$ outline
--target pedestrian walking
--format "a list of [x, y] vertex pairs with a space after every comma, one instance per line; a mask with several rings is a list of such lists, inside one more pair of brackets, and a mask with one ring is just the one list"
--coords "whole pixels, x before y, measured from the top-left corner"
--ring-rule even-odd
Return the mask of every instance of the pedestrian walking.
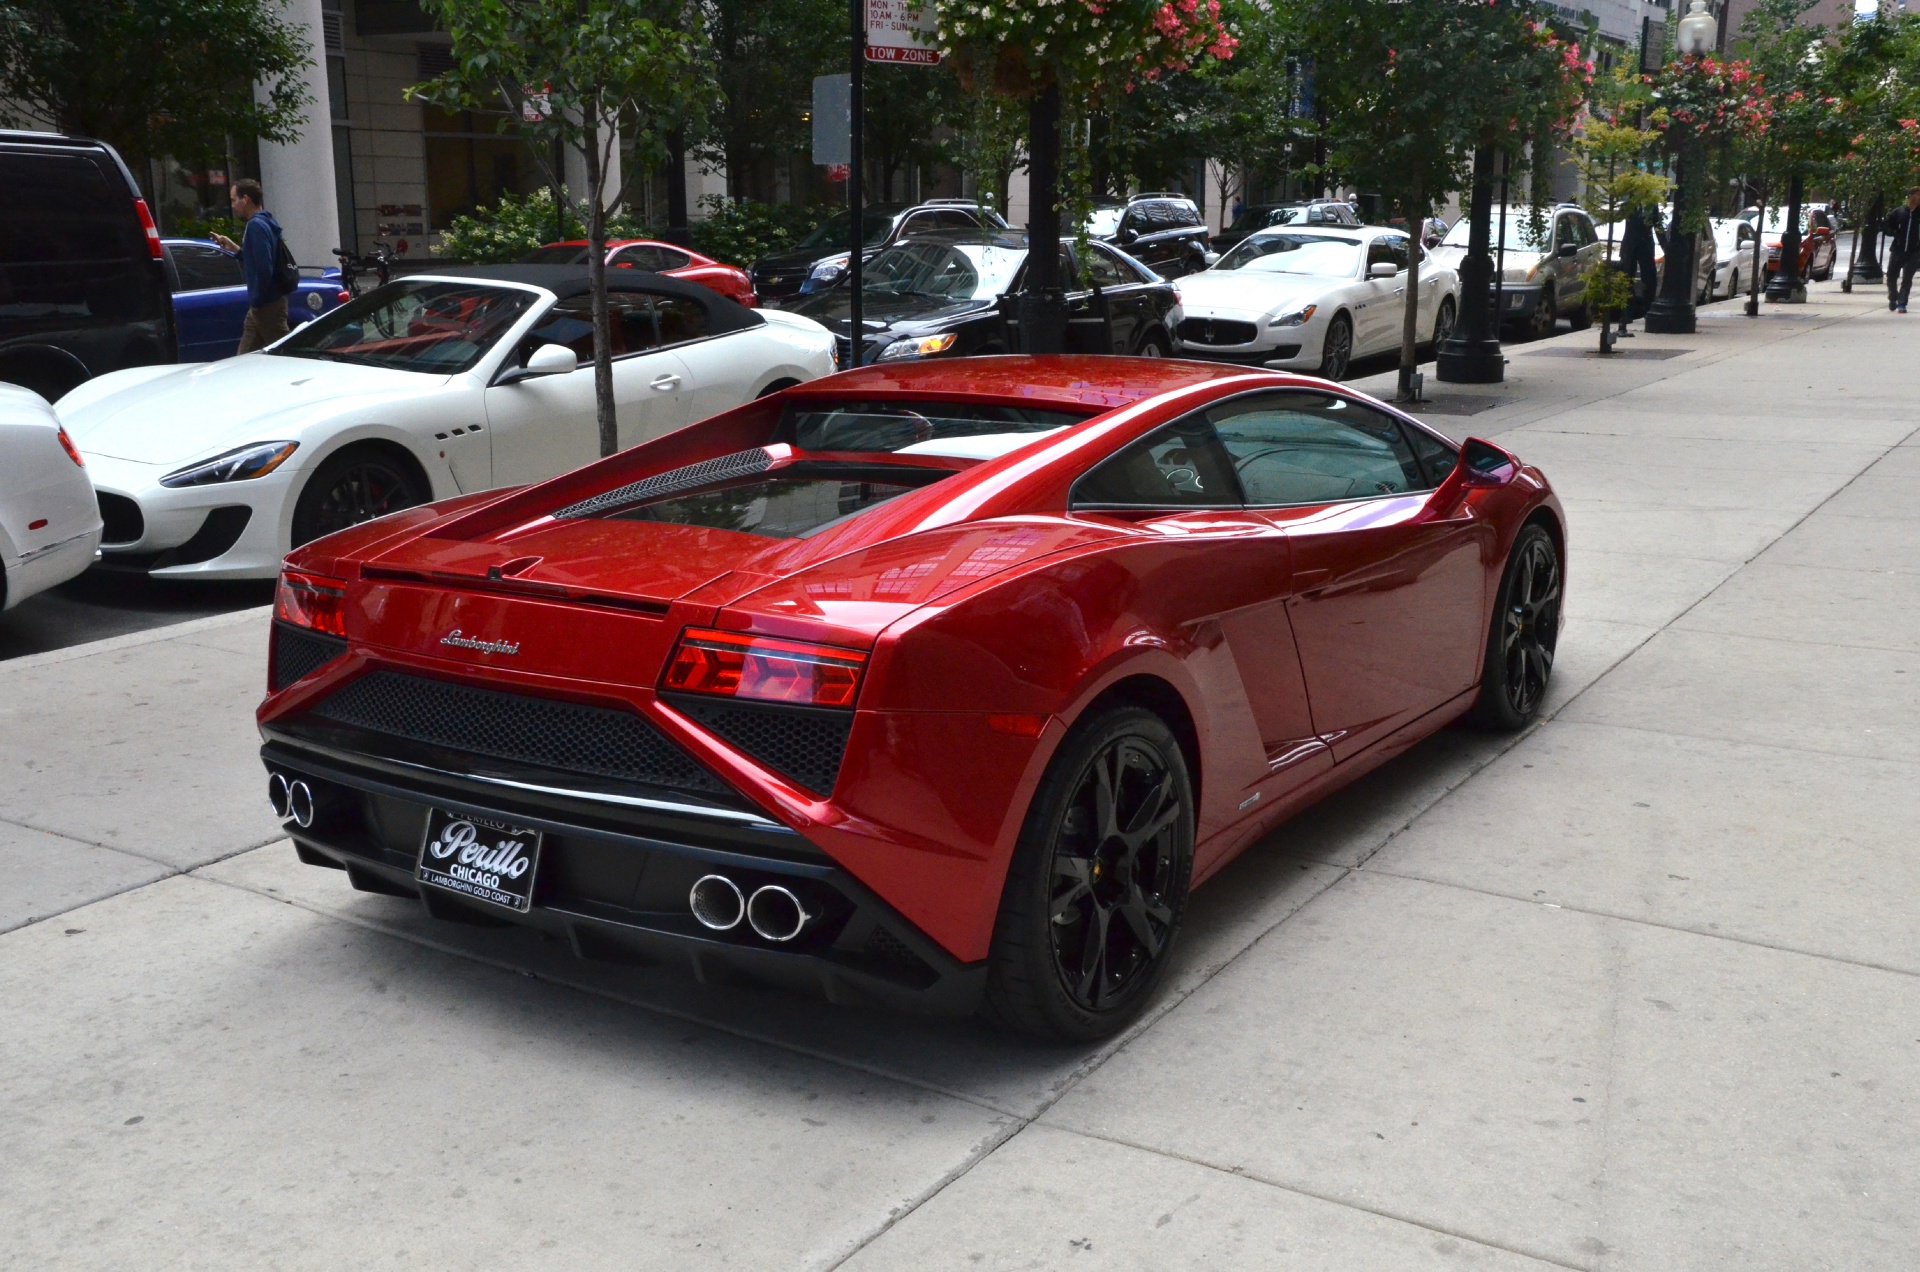
[[1659, 277], [1656, 259], [1654, 231], [1641, 207], [1636, 206], [1629, 210], [1623, 228], [1619, 251], [1619, 267], [1627, 274], [1632, 285], [1632, 294], [1621, 321], [1621, 333], [1626, 334], [1627, 323], [1644, 317], [1657, 293]]
[[297, 269], [293, 284], [285, 279], [292, 259], [285, 248], [282, 229], [276, 219], [264, 209], [264, 193], [259, 181], [244, 179], [232, 183], [229, 202], [235, 218], [245, 223], [241, 244], [215, 232], [212, 239], [223, 249], [240, 257], [248, 291], [249, 307], [236, 353], [242, 354], [265, 347], [288, 333], [287, 298], [297, 284]]
[[1920, 263], [1920, 187], [1908, 190], [1904, 205], [1894, 210], [1882, 225], [1888, 244], [1888, 256], [1885, 273], [1889, 296], [1889, 309], [1900, 314], [1906, 314], [1914, 274]]

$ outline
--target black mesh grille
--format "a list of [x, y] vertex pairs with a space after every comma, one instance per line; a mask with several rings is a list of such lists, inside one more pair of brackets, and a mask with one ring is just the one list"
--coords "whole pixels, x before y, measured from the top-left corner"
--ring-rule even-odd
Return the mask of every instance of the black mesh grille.
[[722, 791], [726, 788], [638, 714], [456, 684], [380, 670], [347, 684], [314, 707], [314, 714], [328, 720], [446, 749], [554, 769], [689, 790]]
[[755, 448], [688, 465], [643, 479], [562, 508], [553, 514], [556, 518], [583, 517], [710, 484], [727, 481], [764, 472], [772, 462], [764, 448]]
[[97, 492], [97, 500], [103, 523], [102, 541], [107, 544], [134, 543], [144, 536], [144, 519], [139, 505], [130, 498], [108, 492]]
[[738, 750], [814, 792], [828, 796], [833, 790], [852, 724], [852, 712], [744, 704], [730, 700], [675, 696], [672, 705]]
[[273, 630], [273, 688], [276, 692], [306, 677], [347, 650], [347, 642], [277, 622]]
[[1207, 345], [1234, 345], [1250, 343], [1258, 336], [1258, 327], [1252, 322], [1205, 318], [1187, 318], [1180, 324], [1179, 333], [1183, 341]]

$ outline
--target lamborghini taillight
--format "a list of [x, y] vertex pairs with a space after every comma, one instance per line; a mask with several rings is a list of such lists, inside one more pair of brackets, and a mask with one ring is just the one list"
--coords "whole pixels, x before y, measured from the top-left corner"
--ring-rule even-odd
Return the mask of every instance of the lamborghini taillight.
[[662, 684], [665, 690], [833, 708], [852, 707], [867, 656], [864, 651], [798, 641], [691, 627], [682, 634], [668, 663]]
[[280, 578], [275, 599], [275, 617], [280, 620], [342, 639], [346, 637], [344, 596], [345, 584], [342, 580], [285, 569]]

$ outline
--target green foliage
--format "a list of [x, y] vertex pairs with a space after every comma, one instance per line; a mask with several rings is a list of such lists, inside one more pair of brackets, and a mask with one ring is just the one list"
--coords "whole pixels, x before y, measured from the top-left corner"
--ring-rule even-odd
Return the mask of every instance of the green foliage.
[[213, 162], [225, 155], [229, 138], [292, 141], [314, 105], [302, 76], [314, 52], [273, 0], [0, 0], [0, 100], [67, 131], [110, 141], [142, 178], [147, 159], [170, 155], [189, 163]]
[[[553, 195], [549, 188], [541, 188], [524, 197], [507, 193], [491, 208], [478, 208], [472, 216], [457, 216], [433, 250], [438, 256], [468, 264], [512, 263], [543, 244], [587, 238], [588, 205], [579, 200], [564, 208], [564, 227], [557, 225]], [[605, 236], [609, 239], [651, 237], [649, 230], [623, 209], [607, 215]]]
[[179, 214], [167, 218], [163, 231], [169, 237], [209, 239], [216, 233], [223, 235], [237, 242], [243, 237], [244, 224], [230, 215], [220, 214], [205, 216], [190, 214]]
[[694, 222], [690, 228], [694, 249], [715, 259], [744, 268], [764, 255], [790, 247], [840, 209], [830, 205], [770, 204], [741, 199], [731, 201], [709, 195], [701, 201], [708, 214], [705, 220]]
[[1632, 297], [1632, 280], [1626, 272], [1605, 259], [1596, 259], [1587, 266], [1582, 275], [1585, 285], [1584, 302], [1590, 313], [1604, 324], [1608, 319], [1625, 311]]
[[1025, 104], [989, 89], [976, 92], [968, 106], [959, 137], [959, 157], [963, 170], [971, 176], [984, 201], [1004, 216], [1009, 205], [1012, 173], [1025, 164], [1028, 114]]
[[1653, 209], [1665, 201], [1671, 184], [1669, 179], [1640, 167], [1657, 139], [1656, 133], [1621, 123], [1613, 123], [1597, 113], [1589, 117], [1574, 138], [1574, 156], [1585, 190], [1581, 203], [1602, 227], [1621, 220], [1634, 208]]
[[795, 151], [809, 151], [812, 81], [815, 76], [847, 71], [848, 15], [846, 0], [706, 0], [706, 29], [714, 61], [721, 101], [695, 151], [701, 159], [724, 168], [736, 193], [751, 189], [749, 175], [785, 163]]

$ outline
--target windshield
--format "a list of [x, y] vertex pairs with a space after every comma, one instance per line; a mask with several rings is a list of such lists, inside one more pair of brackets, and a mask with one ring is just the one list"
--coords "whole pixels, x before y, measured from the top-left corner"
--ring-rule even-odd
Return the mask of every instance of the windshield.
[[864, 265], [863, 292], [892, 296], [919, 296], [955, 300], [992, 299], [1007, 291], [1026, 254], [1025, 249], [989, 244], [922, 243], [902, 244], [879, 253]]
[[[1543, 216], [1541, 220], [1542, 233], [1536, 237], [1533, 231], [1530, 214], [1526, 211], [1510, 212], [1504, 220], [1504, 246], [1510, 249], [1540, 250], [1551, 234], [1552, 216]], [[1447, 233], [1441, 242], [1443, 246], [1467, 248], [1471, 229], [1470, 218], [1463, 216]], [[1499, 238], [1493, 238], [1493, 231], [1498, 228], [1499, 218], [1490, 218], [1490, 250], [1497, 250], [1502, 244]]]
[[477, 283], [400, 280], [380, 288], [302, 326], [270, 350], [275, 355], [309, 357], [443, 375], [468, 371], [536, 300], [535, 293]]
[[[996, 438], [1009, 442], [998, 450], [1011, 450], [1032, 440], [1034, 435], [1079, 423], [1092, 412], [1077, 412], [988, 403], [881, 401], [805, 402], [790, 405], [780, 435], [800, 450], [852, 452], [904, 451], [984, 457], [982, 451], [996, 451]], [[967, 445], [953, 445], [965, 438]]]
[[1263, 233], [1244, 240], [1211, 268], [1222, 271], [1242, 269], [1265, 272], [1351, 278], [1357, 274], [1362, 246], [1353, 240], [1300, 233]]
[[[797, 244], [794, 251], [819, 251], [844, 250], [848, 249], [851, 218], [850, 212], [842, 211], [831, 216]], [[863, 212], [862, 221], [864, 246], [876, 246], [885, 241], [892, 228], [895, 213], [869, 209]]]
[[543, 246], [528, 252], [519, 258], [519, 263], [526, 264], [567, 265], [584, 263], [587, 259], [588, 245], [560, 243]]
[[1086, 231], [1090, 237], [1110, 238], [1117, 233], [1124, 209], [1119, 207], [1102, 207], [1093, 209], [1087, 218]]

